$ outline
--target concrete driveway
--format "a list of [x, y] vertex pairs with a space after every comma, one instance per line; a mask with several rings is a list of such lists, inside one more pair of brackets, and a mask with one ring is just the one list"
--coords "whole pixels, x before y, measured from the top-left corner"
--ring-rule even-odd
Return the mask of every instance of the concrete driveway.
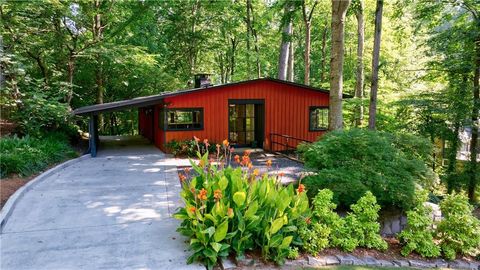
[[98, 157], [86, 159], [61, 170], [34, 186], [19, 200], [1, 232], [0, 241], [1, 269], [191, 269], [205, 269], [199, 265], [186, 265], [185, 261], [189, 254], [184, 239], [175, 231], [179, 223], [172, 215], [181, 203], [179, 195], [180, 187], [174, 159], [169, 158], [152, 146], [143, 145], [132, 147], [122, 147], [100, 151]]

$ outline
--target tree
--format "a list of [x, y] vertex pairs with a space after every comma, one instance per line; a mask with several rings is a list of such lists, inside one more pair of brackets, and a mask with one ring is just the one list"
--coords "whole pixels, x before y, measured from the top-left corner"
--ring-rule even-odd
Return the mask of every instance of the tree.
[[314, 1], [314, 3], [311, 8], [309, 12], [307, 9], [306, 0], [302, 0], [302, 12], [305, 30], [305, 42], [304, 63], [305, 67], [304, 80], [304, 84], [309, 85], [310, 83], [310, 62], [311, 40], [311, 26], [312, 16], [316, 6], [317, 6], [318, 2], [319, 1]]
[[329, 130], [343, 129], [342, 103], [343, 93], [343, 71], [344, 49], [344, 30], [346, 13], [351, 0], [332, 0], [332, 13], [331, 26], [332, 32], [331, 37], [332, 41], [330, 67], [330, 93], [329, 126]]
[[363, 58], [365, 33], [364, 18], [364, 4], [363, 0], [357, 0], [354, 2], [355, 8], [355, 14], [357, 21], [357, 57], [356, 70], [355, 93], [355, 97], [359, 99], [360, 103], [356, 108], [355, 125], [357, 127], [361, 126], [363, 119], [363, 105], [361, 104], [363, 97], [364, 73]]
[[372, 63], [372, 69], [371, 90], [370, 94], [369, 117], [369, 129], [376, 129], [377, 104], [378, 82], [379, 63], [380, 49], [381, 36], [383, 9], [383, 0], [377, 0], [376, 3], [375, 19], [374, 42], [373, 54]]
[[281, 44], [280, 48], [278, 68], [278, 79], [282, 80], [286, 80], [287, 78], [288, 61], [289, 57], [291, 43], [292, 35], [293, 24], [292, 19], [293, 7], [293, 3], [291, 0], [287, 0], [284, 5], [283, 27]]

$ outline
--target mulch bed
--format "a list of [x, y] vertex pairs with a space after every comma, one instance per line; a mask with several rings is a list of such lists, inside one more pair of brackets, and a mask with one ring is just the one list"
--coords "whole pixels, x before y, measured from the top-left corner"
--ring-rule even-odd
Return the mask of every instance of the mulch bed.
[[4, 208], [3, 207], [11, 195], [13, 195], [15, 192], [17, 190], [24, 185], [34, 178], [37, 175], [28, 176], [30, 177], [25, 177], [23, 178], [16, 175], [15, 175], [8, 178], [4, 178], [0, 180], [0, 208]]

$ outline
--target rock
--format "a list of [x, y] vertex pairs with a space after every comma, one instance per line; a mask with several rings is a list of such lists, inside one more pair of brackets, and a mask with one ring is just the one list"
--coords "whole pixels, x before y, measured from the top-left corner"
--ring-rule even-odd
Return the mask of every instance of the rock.
[[430, 262], [418, 260], [409, 260], [411, 267], [424, 268], [435, 268], [437, 264]]
[[385, 260], [378, 260], [378, 263], [382, 266], [386, 266], [388, 267], [395, 266], [395, 264], [393, 262]]
[[290, 260], [286, 260], [286, 261], [284, 265], [286, 266], [301, 267], [307, 266], [309, 263], [306, 259], [300, 258], [302, 259]]
[[376, 259], [370, 256], [365, 256], [367, 257], [363, 257], [362, 259], [365, 263], [366, 265], [371, 266], [381, 266], [381, 263]]
[[339, 260], [340, 264], [345, 265], [353, 265], [354, 260], [358, 259], [357, 258], [353, 256], [348, 254], [349, 255], [335, 255], [335, 257]]
[[402, 226], [405, 226], [407, 223], [407, 217], [403, 215], [402, 215], [400, 219], [400, 222]]
[[382, 230], [381, 234], [384, 235], [389, 236], [393, 235], [393, 233], [391, 227], [391, 223], [389, 222], [385, 222], [383, 227]]
[[222, 260], [222, 264], [224, 269], [234, 269], [236, 268], [236, 264], [231, 260], [229, 258], [225, 258], [227, 259]]
[[323, 266], [327, 265], [326, 264], [326, 262], [323, 257], [321, 258], [317, 258], [312, 256], [308, 256], [307, 259], [307, 264], [314, 267]]
[[394, 220], [393, 219], [392, 224], [391, 231], [395, 234], [399, 233], [401, 231], [400, 220], [398, 219]]
[[450, 268], [461, 269], [471, 269], [471, 265], [467, 262], [460, 260], [455, 260], [451, 262], [450, 261], [449, 266]]
[[240, 265], [247, 266], [253, 266], [255, 264], [255, 260], [254, 259], [244, 258], [242, 259], [237, 259], [237, 260]]
[[437, 268], [448, 268], [448, 262], [442, 259], [438, 259], [434, 261], [435, 264]]
[[410, 262], [409, 264], [408, 260], [405, 260], [399, 259], [397, 260], [393, 260], [393, 263], [399, 266], [400, 267], [408, 267], [410, 266]]
[[340, 261], [334, 256], [324, 256], [323, 258], [325, 259], [326, 265], [336, 265], [340, 264]]

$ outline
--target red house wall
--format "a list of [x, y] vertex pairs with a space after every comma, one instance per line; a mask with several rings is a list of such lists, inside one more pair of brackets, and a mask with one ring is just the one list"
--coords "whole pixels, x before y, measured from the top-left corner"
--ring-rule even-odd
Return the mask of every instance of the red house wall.
[[228, 137], [228, 99], [264, 99], [265, 105], [265, 137], [264, 148], [270, 149], [270, 133], [278, 133], [310, 141], [316, 140], [325, 131], [309, 131], [309, 106], [329, 106], [329, 97], [327, 93], [317, 91], [273, 81], [254, 81], [236, 85], [228, 85], [212, 89], [207, 89], [165, 98], [164, 102], [168, 108], [194, 108], [199, 107], [204, 108], [204, 129], [192, 131], [164, 131], [159, 128], [158, 121], [158, 113], [162, 105], [156, 105], [154, 125], [156, 133], [155, 145], [165, 151], [164, 143], [173, 140], [184, 140], [191, 139], [195, 136], [202, 139], [207, 138], [212, 142], [221, 142]]
[[152, 142], [154, 142], [154, 125], [152, 125], [153, 121], [152, 117], [154, 117], [154, 107], [150, 107], [152, 108], [139, 108], [139, 122], [138, 120], [139, 126], [139, 131], [140, 135], [141, 135], [148, 139]]

